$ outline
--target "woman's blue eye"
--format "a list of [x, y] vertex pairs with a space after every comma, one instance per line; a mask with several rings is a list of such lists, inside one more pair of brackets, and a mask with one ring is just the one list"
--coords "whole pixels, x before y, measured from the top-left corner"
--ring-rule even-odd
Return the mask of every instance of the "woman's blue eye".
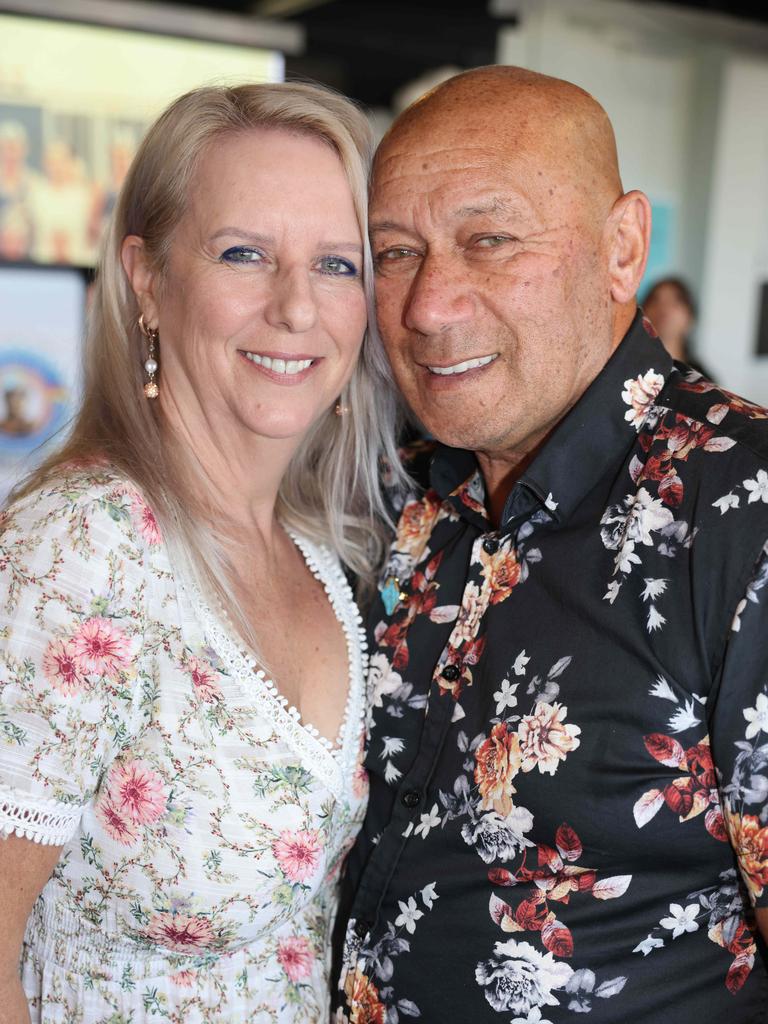
[[341, 257], [329, 255], [324, 257], [318, 262], [322, 273], [335, 276], [345, 276], [350, 277], [357, 276], [358, 272], [357, 267], [350, 261]]
[[263, 261], [264, 255], [260, 250], [246, 246], [234, 246], [226, 250], [220, 257], [220, 261], [231, 263], [253, 263]]

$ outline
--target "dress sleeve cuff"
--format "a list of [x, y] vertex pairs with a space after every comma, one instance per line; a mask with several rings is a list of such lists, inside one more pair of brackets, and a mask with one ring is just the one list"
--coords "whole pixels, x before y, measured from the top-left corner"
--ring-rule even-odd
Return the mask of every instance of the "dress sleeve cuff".
[[78, 805], [67, 805], [54, 800], [40, 798], [30, 794], [16, 792], [0, 784], [0, 838], [16, 835], [42, 845], [63, 845], [69, 841], [77, 830], [84, 808]]

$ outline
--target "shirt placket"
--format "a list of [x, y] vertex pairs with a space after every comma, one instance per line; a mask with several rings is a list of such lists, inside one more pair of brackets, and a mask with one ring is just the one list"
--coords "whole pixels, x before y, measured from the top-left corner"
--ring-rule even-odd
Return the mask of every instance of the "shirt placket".
[[[482, 615], [474, 623], [473, 616], [477, 611], [476, 591], [482, 587], [480, 548], [492, 554], [500, 545], [496, 532], [479, 535], [473, 543], [470, 560], [470, 570], [456, 622], [434, 670], [418, 752], [409, 771], [402, 778], [397, 794], [391, 820], [372, 851], [360, 884], [351, 915], [355, 922], [354, 930], [360, 941], [367, 942], [378, 927], [380, 909], [414, 826], [415, 818], [425, 803], [427, 788], [434, 774], [450, 725], [457, 717], [458, 704], [453, 694], [462, 677], [461, 651], [467, 628], [476, 625], [476, 632], [480, 631]], [[347, 962], [347, 970], [353, 966]]]

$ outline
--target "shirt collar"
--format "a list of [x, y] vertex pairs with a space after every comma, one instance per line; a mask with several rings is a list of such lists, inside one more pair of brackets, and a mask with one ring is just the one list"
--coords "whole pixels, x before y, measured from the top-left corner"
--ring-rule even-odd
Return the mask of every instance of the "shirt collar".
[[[535, 459], [515, 484], [507, 499], [502, 518], [502, 529], [506, 529], [540, 509], [559, 522], [567, 519], [610, 467], [622, 461], [636, 437], [639, 426], [673, 368], [673, 361], [656, 337], [651, 324], [638, 312], [628, 332], [601, 372], [553, 432]], [[474, 453], [439, 445], [431, 465], [431, 483], [440, 496], [450, 502], [463, 517], [485, 531], [490, 527], [485, 507], [485, 488]]]

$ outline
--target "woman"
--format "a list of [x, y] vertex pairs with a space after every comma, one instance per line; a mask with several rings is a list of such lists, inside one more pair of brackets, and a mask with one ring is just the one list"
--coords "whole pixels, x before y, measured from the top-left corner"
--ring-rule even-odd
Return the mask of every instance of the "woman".
[[694, 357], [690, 349], [690, 336], [696, 321], [696, 309], [692, 293], [687, 284], [680, 278], [671, 277], [662, 279], [654, 283], [647, 293], [643, 302], [643, 311], [655, 327], [666, 349], [675, 360], [686, 364], [709, 378], [709, 374]]
[[5, 515], [0, 561], [0, 827], [0, 904], [6, 931], [0, 968], [1, 1019], [50, 1021], [323, 1021], [327, 1014], [327, 949], [340, 864], [363, 816], [367, 784], [361, 766], [364, 644], [357, 612], [341, 564], [365, 577], [377, 560], [378, 460], [391, 446], [394, 402], [379, 352], [361, 347], [366, 321], [370, 261], [365, 239], [365, 190], [369, 137], [364, 118], [348, 102], [317, 87], [296, 84], [198, 90], [176, 101], [150, 130], [127, 177], [107, 239], [87, 342], [85, 398], [69, 442], [22, 488]]

